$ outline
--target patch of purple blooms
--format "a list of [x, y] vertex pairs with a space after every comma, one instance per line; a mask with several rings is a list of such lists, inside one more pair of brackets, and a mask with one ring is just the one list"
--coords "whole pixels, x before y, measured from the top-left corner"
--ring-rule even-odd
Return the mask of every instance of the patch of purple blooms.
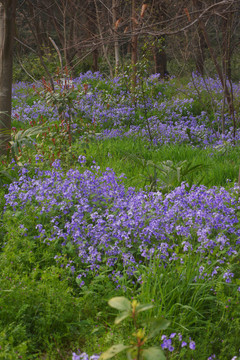
[[[98, 166], [92, 166], [92, 171], [87, 170], [82, 173], [78, 170], [71, 169], [64, 175], [59, 162], [53, 164], [52, 170], [44, 171], [36, 170], [36, 174], [32, 179], [24, 169], [20, 178], [9, 186], [8, 193], [5, 197], [6, 201], [5, 209], [11, 209], [13, 217], [17, 209], [35, 214], [37, 238], [47, 243], [61, 239], [63, 247], [69, 242], [75, 246], [79, 261], [86, 270], [84, 274], [76, 274], [82, 278], [89, 271], [97, 272], [101, 265], [105, 264], [112, 271], [118, 262], [123, 265], [129, 275], [133, 274], [141, 262], [148, 261], [154, 253], [164, 264], [177, 262], [184, 263], [184, 255], [190, 253], [199, 254], [203, 260], [214, 254], [215, 266], [211, 274], [205, 274], [203, 267], [199, 263], [199, 278], [203, 279], [215, 276], [220, 274], [226, 282], [231, 282], [234, 276], [229, 267], [232, 259], [237, 257], [239, 249], [239, 237], [240, 233], [236, 211], [239, 206], [237, 198], [223, 188], [214, 187], [209, 189], [204, 186], [194, 186], [190, 188], [184, 183], [166, 195], [159, 192], [136, 191], [132, 188], [126, 189], [110, 168], [101, 173]], [[42, 213], [45, 218], [43, 224], [38, 220]], [[84, 157], [79, 157], [80, 162], [84, 162]]]
[[183, 340], [181, 334], [172, 333], [169, 337], [165, 335], [162, 335], [161, 340], [162, 340], [162, 344], [161, 345], [162, 349], [167, 349], [171, 352], [175, 351], [174, 350], [173, 341], [179, 346], [180, 344], [181, 348], [189, 346], [190, 351], [191, 350], [195, 350], [195, 343], [190, 337], [189, 340], [189, 344], [188, 342]]
[[[194, 76], [192, 82], [188, 84], [190, 98], [181, 99], [176, 96], [169, 100], [160, 93], [153, 94], [151, 90], [160, 80], [156, 82], [153, 77], [146, 79], [147, 91], [144, 102], [141, 95], [135, 97], [136, 104], [133, 104], [131, 91], [123, 90], [122, 84], [123, 80], [120, 76], [112, 80], [107, 80], [99, 73], [88, 72], [73, 80], [73, 84], [79, 91], [72, 110], [74, 117], [81, 116], [97, 124], [101, 132], [100, 138], [109, 138], [123, 136], [136, 136], [149, 140], [149, 130], [154, 144], [183, 143], [189, 143], [195, 146], [203, 146], [229, 144], [233, 144], [233, 133], [232, 122], [227, 113], [225, 115], [225, 133], [221, 134], [222, 110], [222, 89], [218, 79], [204, 79]], [[23, 122], [39, 119], [42, 115], [50, 121], [58, 119], [58, 109], [48, 105], [44, 99], [40, 97], [29, 105], [26, 94], [31, 84], [22, 83], [14, 85], [13, 98], [16, 103], [13, 109], [13, 116]], [[194, 112], [194, 98], [204, 91], [210, 93], [218, 94], [219, 99], [215, 98], [214, 113], [214, 119], [209, 119], [208, 111]], [[234, 95], [240, 97], [239, 85], [233, 84]], [[235, 142], [240, 141], [240, 129], [236, 130]], [[88, 83], [88, 90], [85, 94], [83, 89], [84, 83]], [[143, 114], [147, 112], [147, 120]], [[148, 129], [145, 125], [148, 121]]]
[[72, 360], [98, 360], [100, 356], [101, 355], [93, 355], [89, 357], [89, 355], [85, 353], [82, 353], [78, 355], [75, 353], [73, 353], [72, 356]]

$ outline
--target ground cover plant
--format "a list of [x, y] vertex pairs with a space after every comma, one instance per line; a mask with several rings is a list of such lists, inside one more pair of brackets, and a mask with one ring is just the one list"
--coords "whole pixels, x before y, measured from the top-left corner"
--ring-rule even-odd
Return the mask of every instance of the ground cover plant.
[[[36, 84], [16, 83], [13, 90], [13, 135], [7, 159], [2, 159], [0, 170], [1, 199], [0, 306], [0, 359], [106, 359], [115, 356], [120, 360], [126, 358], [125, 349], [129, 351], [128, 358], [161, 359], [239, 359], [240, 304], [239, 251], [239, 189], [238, 185], [240, 129], [233, 140], [232, 121], [223, 105], [223, 92], [217, 79], [193, 77], [184, 87], [175, 79], [159, 80], [157, 76], [140, 79], [133, 93], [126, 74], [110, 80], [97, 73], [88, 72], [75, 79], [56, 79], [54, 92], [46, 82]], [[113, 323], [116, 312], [109, 309], [108, 302], [123, 312], [118, 318], [125, 321]], [[141, 322], [131, 325], [135, 309], [141, 310]], [[234, 84], [233, 89], [237, 105], [239, 98], [239, 84]], [[138, 345], [131, 344], [132, 335]], [[236, 118], [240, 112], [236, 105]], [[151, 351], [144, 345], [146, 340]]]

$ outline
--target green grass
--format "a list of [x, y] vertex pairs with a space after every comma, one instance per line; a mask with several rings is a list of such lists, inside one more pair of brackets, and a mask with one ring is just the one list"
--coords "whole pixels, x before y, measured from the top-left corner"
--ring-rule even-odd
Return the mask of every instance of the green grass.
[[[199, 254], [180, 254], [184, 260], [184, 265], [180, 263], [176, 266], [161, 267], [156, 259], [140, 267], [136, 276], [142, 275], [142, 284], [134, 284], [122, 270], [124, 276], [118, 279], [123, 289], [116, 290], [116, 285], [108, 279], [109, 268], [103, 268], [99, 276], [94, 278], [81, 289], [66, 266], [76, 253], [70, 248], [61, 253], [61, 239], [48, 245], [35, 238], [36, 232], [36, 219], [33, 212], [25, 213], [19, 211], [13, 220], [11, 211], [0, 218], [0, 269], [1, 273], [0, 286], [0, 360], [17, 360], [21, 358], [25, 360], [42, 359], [46, 360], [71, 359], [71, 351], [81, 350], [90, 354], [102, 352], [115, 343], [127, 342], [131, 334], [131, 327], [127, 321], [117, 328], [113, 323], [116, 312], [106, 306], [109, 298], [119, 295], [137, 299], [142, 303], [153, 303], [157, 306], [143, 320], [164, 316], [171, 321], [170, 332], [182, 332], [187, 337], [190, 332], [197, 344], [196, 355], [178, 347], [171, 356], [171, 360], [206, 360], [209, 354], [219, 353], [219, 360], [228, 360], [229, 354], [236, 354], [240, 314], [239, 305], [239, 294], [232, 295], [231, 284], [223, 283], [221, 276], [213, 280], [194, 280], [198, 274], [199, 264], [202, 260]], [[184, 145], [151, 146], [150, 143], [139, 138], [120, 138], [101, 140], [90, 139], [74, 142], [70, 150], [68, 142], [57, 133], [56, 138], [59, 143], [54, 147], [50, 138], [41, 137], [37, 139], [39, 151], [51, 156], [55, 151], [55, 159], [61, 146], [62, 165], [65, 170], [79, 166], [77, 159], [79, 155], [85, 155], [87, 159], [86, 167], [91, 168], [94, 159], [101, 170], [112, 168], [117, 175], [125, 174], [123, 181], [126, 187], [144, 189], [156, 180], [156, 187], [160, 187], [161, 171], [154, 164], [161, 168], [164, 161], [170, 160], [176, 165], [183, 161], [202, 167], [183, 178], [191, 184], [202, 184], [209, 187], [220, 186], [231, 188], [234, 182], [238, 181], [240, 149], [236, 147], [209, 148], [205, 149]], [[34, 159], [37, 151], [25, 148], [20, 160], [23, 164], [31, 160], [30, 174], [34, 174]], [[173, 87], [168, 87], [165, 83], [156, 87], [155, 91], [163, 91], [169, 100], [175, 93]], [[4, 202], [3, 198], [6, 189], [0, 186], [0, 211], [2, 216]], [[18, 129], [22, 128], [26, 129], [30, 126], [14, 120], [12, 124]], [[203, 263], [209, 275], [215, 260], [213, 255], [211, 264]], [[39, 165], [46, 169], [50, 168], [51, 157]], [[171, 188], [181, 183], [173, 177], [169, 179]], [[12, 169], [10, 164], [9, 174], [17, 178], [17, 169]], [[30, 89], [28, 104], [31, 105], [35, 99]], [[99, 82], [99, 88], [108, 90], [112, 87]], [[21, 223], [28, 228], [28, 237], [20, 227]], [[0, 185], [7, 181], [6, 177], [0, 173]], [[54, 259], [54, 255], [62, 255], [61, 261], [57, 263]], [[0, 171], [6, 169], [6, 165], [0, 164]], [[116, 360], [125, 360], [125, 356], [120, 355]], [[212, 294], [212, 288], [217, 289], [216, 294]], [[194, 111], [198, 112], [202, 109], [197, 107]]]
[[139, 189], [149, 184], [150, 178], [153, 174], [154, 170], [152, 166], [146, 166], [141, 159], [150, 160], [157, 165], [164, 161], [169, 160], [176, 164], [182, 161], [186, 160], [194, 165], [201, 164], [205, 167], [193, 174], [192, 183], [200, 183], [206, 186], [223, 186], [228, 187], [238, 180], [238, 175], [240, 163], [239, 159], [240, 149], [236, 147], [225, 149], [214, 150], [210, 148], [206, 149], [194, 148], [187, 145], [167, 145], [155, 147], [139, 138], [117, 138], [101, 141], [91, 141], [85, 146], [77, 143], [74, 145], [75, 153], [85, 155], [90, 166], [93, 158], [101, 169], [108, 167], [113, 169], [118, 176], [123, 173], [126, 175], [125, 184]]

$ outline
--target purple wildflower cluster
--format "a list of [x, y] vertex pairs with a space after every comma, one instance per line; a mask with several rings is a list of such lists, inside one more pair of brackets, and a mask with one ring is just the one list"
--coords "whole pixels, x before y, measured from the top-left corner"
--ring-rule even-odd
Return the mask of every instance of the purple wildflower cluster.
[[[154, 144], [180, 143], [189, 143], [195, 146], [208, 146], [213, 144], [215, 146], [227, 143], [231, 144], [233, 140], [232, 136], [233, 132], [231, 119], [225, 113], [225, 134], [221, 134], [222, 108], [222, 96], [215, 100], [214, 119], [210, 120], [208, 112], [204, 111], [197, 115], [193, 110], [194, 106], [194, 97], [204, 91], [214, 92], [221, 95], [222, 90], [219, 81], [214, 79], [203, 80], [202, 78], [194, 77], [194, 81], [188, 84], [192, 97], [183, 99], [177, 98], [167, 99], [159, 92], [153, 94], [150, 88], [158, 85], [152, 78], [146, 79], [147, 88], [144, 101], [141, 96], [136, 95], [136, 104], [133, 104], [131, 92], [123, 89], [121, 77], [111, 80], [106, 80], [98, 73], [89, 72], [73, 80], [74, 85], [78, 91], [77, 99], [73, 103], [72, 111], [75, 118], [82, 116], [92, 123], [96, 123], [101, 132], [100, 138], [126, 136], [136, 136], [149, 140], [149, 131], [150, 129]], [[56, 108], [48, 105], [44, 99], [39, 98], [31, 104], [27, 103], [27, 98], [24, 94], [25, 84], [19, 84], [14, 86], [14, 100], [17, 102], [13, 108], [13, 117], [17, 117], [21, 122], [29, 122], [43, 116], [50, 121], [58, 119], [58, 112]], [[240, 96], [239, 86], [235, 84], [233, 88], [235, 96]], [[240, 130], [237, 130], [235, 141], [240, 141]], [[86, 82], [89, 89], [84, 93], [83, 87]], [[147, 111], [148, 120], [142, 115]], [[102, 88], [96, 85], [100, 83]], [[147, 130], [146, 120], [149, 126]]]
[[101, 355], [93, 355], [89, 357], [88, 354], [84, 353], [82, 353], [78, 355], [75, 353], [73, 353], [72, 356], [72, 360], [98, 360], [100, 356]]
[[189, 343], [183, 339], [181, 334], [172, 333], [169, 337], [165, 335], [162, 335], [161, 340], [162, 340], [162, 344], [161, 345], [162, 349], [167, 349], [171, 352], [175, 351], [174, 350], [173, 341], [180, 344], [181, 348], [189, 346], [189, 349], [194, 350], [195, 350], [195, 343], [190, 337], [189, 339]]
[[[28, 172], [23, 169], [21, 178], [11, 184], [6, 199], [6, 208], [13, 210], [13, 216], [17, 208], [23, 211], [35, 211], [37, 238], [47, 243], [61, 238], [63, 248], [70, 241], [76, 248], [81, 268], [86, 268], [85, 273], [75, 274], [81, 278], [83, 286], [87, 271], [97, 271], [103, 263], [113, 270], [118, 263], [122, 264], [127, 270], [129, 275], [133, 274], [141, 262], [148, 261], [155, 253], [163, 264], [175, 262], [184, 263], [184, 255], [192, 251], [200, 255], [203, 259], [214, 253], [215, 264], [210, 275], [199, 263], [199, 279], [205, 279], [218, 275], [222, 275], [226, 282], [231, 282], [234, 275], [229, 267], [232, 259], [236, 257], [240, 242], [239, 237], [240, 233], [236, 211], [238, 207], [238, 200], [223, 188], [214, 187], [209, 189], [204, 186], [194, 186], [190, 188], [184, 183], [166, 195], [159, 192], [136, 191], [132, 188], [126, 189], [110, 168], [102, 173], [97, 165], [92, 165], [92, 171], [87, 170], [82, 173], [78, 170], [70, 169], [66, 174], [62, 171], [59, 160], [53, 164], [53, 170], [44, 171], [36, 170], [36, 175], [32, 178], [28, 176]], [[44, 223], [39, 222], [40, 215], [44, 214]], [[80, 163], [84, 162], [84, 157], [79, 156]], [[75, 264], [71, 264], [73, 272]]]

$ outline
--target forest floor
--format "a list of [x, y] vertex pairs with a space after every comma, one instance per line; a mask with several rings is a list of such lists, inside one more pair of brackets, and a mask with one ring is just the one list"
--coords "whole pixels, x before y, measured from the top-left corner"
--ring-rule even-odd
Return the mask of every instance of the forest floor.
[[[162, 81], [155, 75], [138, 81], [137, 87], [133, 90], [126, 74], [112, 80], [106, 79], [100, 74], [88, 72], [73, 80], [56, 80], [54, 93], [46, 82], [37, 84], [16, 83], [13, 88], [12, 138], [8, 159], [2, 157], [0, 167], [1, 204], [0, 253], [0, 359], [54, 359], [94, 360], [114, 344], [124, 344], [103, 355], [102, 359], [111, 358], [115, 351], [117, 359], [126, 359], [125, 349], [129, 351], [128, 358], [138, 357], [135, 353], [140, 348], [144, 359], [239, 360], [240, 294], [239, 237], [239, 188], [238, 184], [240, 131], [238, 126], [234, 137], [233, 124], [226, 107], [220, 82], [216, 79], [194, 77], [186, 83], [176, 79]], [[240, 84], [233, 84], [233, 91], [236, 102], [236, 119], [239, 119]], [[112, 308], [124, 311], [114, 324], [117, 311]], [[141, 308], [138, 304], [149, 304]]]

